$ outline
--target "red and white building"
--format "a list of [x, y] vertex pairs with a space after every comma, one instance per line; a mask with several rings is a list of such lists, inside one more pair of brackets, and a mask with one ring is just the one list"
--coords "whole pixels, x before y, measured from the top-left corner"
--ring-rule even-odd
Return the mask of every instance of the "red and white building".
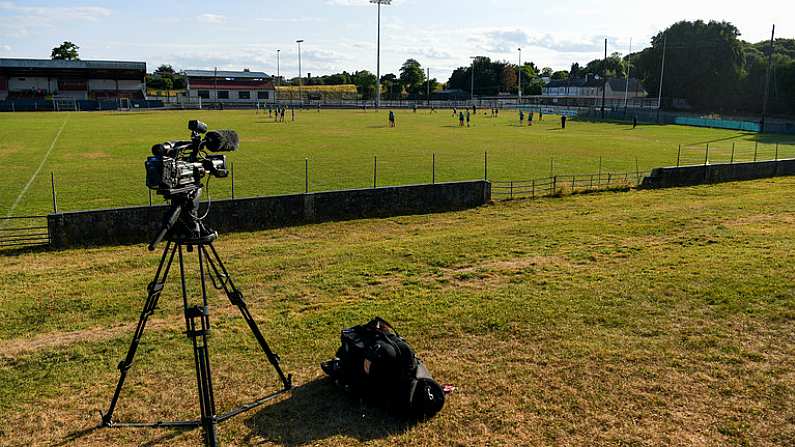
[[224, 102], [241, 102], [272, 101], [276, 99], [276, 92], [271, 77], [264, 72], [242, 71], [189, 70], [184, 70], [184, 74], [187, 82], [186, 95], [190, 98]]

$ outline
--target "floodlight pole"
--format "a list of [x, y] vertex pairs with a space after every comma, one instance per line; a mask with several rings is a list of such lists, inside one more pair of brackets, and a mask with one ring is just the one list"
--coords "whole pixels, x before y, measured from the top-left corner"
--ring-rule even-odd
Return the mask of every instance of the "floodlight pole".
[[521, 81], [522, 73], [522, 49], [518, 47], [519, 56], [519, 60], [518, 81], [518, 99], [520, 104], [521, 104], [522, 92], [522, 85]]
[[[277, 49], [277, 72], [276, 83], [277, 87], [280, 87], [280, 49]], [[278, 88], [275, 93], [275, 98], [277, 104], [279, 101], [278, 90]]]
[[381, 5], [390, 5], [392, 0], [370, 0], [370, 3], [377, 4], [377, 50], [377, 66], [376, 89], [376, 108], [380, 108], [381, 100], [381, 92], [380, 59], [380, 34], [381, 12]]
[[299, 74], [299, 100], [301, 104], [303, 104], [302, 87], [302, 79], [301, 56], [301, 43], [305, 42], [303, 41], [305, 40], [296, 40], [296, 42], [298, 46], [298, 52]]
[[774, 24], [771, 36], [770, 45], [768, 49], [768, 61], [765, 85], [765, 89], [763, 98], [763, 103], [761, 121], [760, 132], [765, 133], [766, 121], [767, 109], [769, 97], [770, 80], [772, 61], [774, 51], [775, 37], [775, 26]]
[[601, 119], [605, 119], [605, 104], [606, 98], [607, 76], [607, 51], [608, 39], [605, 39], [604, 44], [605, 42], [604, 49], [604, 58], [602, 74], [603, 78], [602, 100], [601, 109]]
[[474, 78], [475, 64], [476, 56], [471, 56], [473, 57], [469, 57], [472, 59], [471, 74], [471, 84], [470, 101], [474, 103]]

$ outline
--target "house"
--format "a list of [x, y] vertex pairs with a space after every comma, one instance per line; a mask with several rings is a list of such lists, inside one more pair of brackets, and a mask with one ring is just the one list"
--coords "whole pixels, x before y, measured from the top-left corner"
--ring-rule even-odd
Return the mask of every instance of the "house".
[[606, 86], [605, 97], [611, 99], [623, 99], [626, 95], [630, 98], [642, 98], [648, 95], [638, 79], [634, 78], [627, 79], [608, 79], [606, 83], [603, 79], [595, 78], [579, 78], [581, 79], [561, 80], [554, 80], [543, 87], [543, 96], [558, 97], [574, 97], [597, 98], [602, 97], [603, 86]]
[[191, 98], [200, 98], [206, 100], [225, 102], [272, 101], [276, 99], [276, 91], [272, 81], [272, 77], [263, 72], [242, 71], [192, 70], [186, 70], [182, 73], [186, 76], [186, 95]]

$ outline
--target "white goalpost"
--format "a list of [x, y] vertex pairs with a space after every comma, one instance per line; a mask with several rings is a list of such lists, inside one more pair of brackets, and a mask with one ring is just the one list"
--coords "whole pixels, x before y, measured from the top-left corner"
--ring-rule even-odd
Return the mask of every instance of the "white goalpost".
[[71, 97], [54, 97], [53, 100], [55, 111], [78, 111], [78, 104], [76, 99]]

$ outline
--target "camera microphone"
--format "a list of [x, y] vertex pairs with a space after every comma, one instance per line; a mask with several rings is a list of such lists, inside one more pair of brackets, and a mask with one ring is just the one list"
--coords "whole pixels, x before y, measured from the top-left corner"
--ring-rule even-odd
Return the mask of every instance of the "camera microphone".
[[216, 152], [234, 151], [238, 149], [239, 143], [238, 133], [233, 130], [216, 130], [208, 132], [205, 137], [205, 147], [211, 151]]

